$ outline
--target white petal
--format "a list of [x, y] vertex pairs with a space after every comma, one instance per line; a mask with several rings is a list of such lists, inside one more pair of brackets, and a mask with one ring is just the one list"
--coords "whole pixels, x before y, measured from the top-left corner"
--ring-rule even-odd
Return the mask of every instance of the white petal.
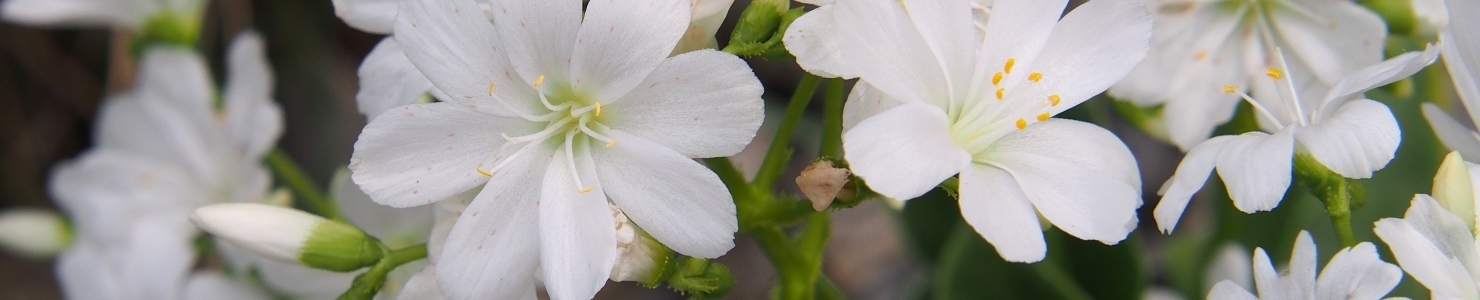
[[863, 121], [878, 114], [889, 110], [904, 103], [889, 97], [882, 92], [868, 84], [866, 81], [859, 80], [855, 83], [854, 87], [849, 93], [843, 112], [843, 126], [844, 130], [850, 130]]
[[283, 119], [282, 112], [272, 98], [273, 88], [273, 77], [266, 60], [262, 39], [255, 31], [246, 31], [234, 39], [227, 54], [229, 61], [228, 71], [230, 72], [223, 96], [227, 121], [226, 130], [234, 142], [244, 149], [244, 157], [255, 160], [260, 158], [275, 145], [283, 129]]
[[206, 193], [193, 179], [193, 175], [178, 166], [100, 147], [90, 150], [75, 161], [61, 163], [56, 166], [47, 190], [55, 197], [57, 205], [71, 218], [73, 227], [79, 234], [95, 234], [94, 238], [98, 238], [110, 243], [119, 242], [127, 238], [140, 213], [151, 213], [174, 217], [183, 222], [181, 226], [193, 228], [186, 219], [191, 209], [208, 201]]
[[539, 209], [540, 187], [551, 153], [531, 153], [539, 158], [512, 162], [520, 165], [510, 167], [530, 171], [516, 174], [497, 174], [458, 219], [447, 238], [437, 261], [436, 281], [446, 299], [514, 299], [534, 285], [535, 272], [540, 262]]
[[[1287, 298], [1278, 298], [1278, 296], [1272, 296], [1284, 291], [1280, 274], [1275, 269], [1266, 251], [1261, 248], [1256, 248], [1254, 255], [1252, 268], [1257, 292], [1260, 294], [1260, 298], [1277, 299], [1285, 299]], [[1299, 299], [1298, 297], [1291, 297], [1287, 299]]]
[[1319, 162], [1344, 177], [1358, 179], [1371, 177], [1372, 172], [1381, 169], [1394, 158], [1401, 139], [1401, 133], [1396, 120], [1386, 105], [1372, 100], [1360, 99], [1348, 102], [1330, 117], [1317, 123], [1302, 128], [1295, 134], [1302, 147], [1306, 150]]
[[1137, 223], [1136, 210], [1141, 204], [1139, 172], [1134, 158], [1124, 144], [1109, 131], [1088, 123], [1058, 119], [1051, 119], [1005, 136], [992, 145], [985, 156], [989, 163], [1010, 173], [1037, 210], [1047, 219], [1065, 232], [1082, 239], [1102, 241], [1107, 244], [1115, 244], [1124, 239]]
[[[506, 141], [499, 133], [517, 136], [535, 132], [540, 125], [520, 119], [494, 116], [451, 103], [412, 104], [391, 110], [367, 125], [357, 141], [350, 163], [354, 181], [376, 202], [396, 207], [416, 206], [442, 200], [490, 180], [477, 169], [490, 170], [496, 165], [495, 160], [507, 154], [496, 152]], [[528, 155], [517, 159], [529, 159]]]
[[1464, 158], [1480, 158], [1480, 135], [1476, 135], [1475, 131], [1460, 123], [1436, 105], [1429, 103], [1423, 103], [1422, 111], [1438, 138], [1447, 148], [1461, 153]]
[[433, 87], [432, 83], [411, 63], [401, 46], [394, 37], [387, 37], [377, 44], [361, 64], [357, 73], [360, 80], [359, 89], [356, 96], [358, 110], [371, 121], [382, 112], [396, 107], [415, 103]]
[[96, 242], [79, 239], [59, 257], [56, 264], [56, 274], [62, 294], [70, 299], [108, 299], [129, 297], [130, 294], [123, 282], [122, 277], [104, 254], [105, 250]]
[[[531, 88], [532, 74], [526, 82], [510, 63], [510, 58], [522, 58], [511, 54], [517, 47], [499, 39], [501, 32], [495, 30], [481, 8], [472, 0], [404, 0], [401, 7], [405, 14], [398, 15], [395, 39], [401, 44], [407, 57], [438, 90], [446, 94], [446, 100], [485, 111], [512, 116], [493, 96], [509, 100], [508, 105], [527, 113], [533, 113], [535, 108], [543, 109], [537, 101], [516, 101], [523, 99], [537, 99], [536, 94]], [[521, 61], [528, 62], [529, 58], [523, 57]], [[565, 1], [547, 1], [552, 3]]]
[[587, 92], [600, 101], [607, 102], [618, 100], [641, 83], [664, 62], [686, 30], [690, 20], [689, 0], [644, 0], [634, 1], [596, 0], [589, 3], [585, 21], [576, 40], [575, 48], [571, 63], [571, 84], [582, 87], [588, 87]]
[[1216, 284], [1209, 292], [1207, 299], [1212, 300], [1257, 300], [1260, 299], [1244, 288], [1233, 282], [1225, 280]]
[[434, 265], [430, 265], [419, 271], [408, 280], [402, 288], [396, 299], [401, 300], [442, 300], [444, 299], [437, 285], [435, 278], [436, 269]]
[[[544, 276], [543, 280], [552, 299], [592, 299], [605, 283], [615, 263], [616, 253], [615, 232], [602, 184], [597, 177], [590, 154], [577, 152], [573, 167], [563, 151], [557, 151], [545, 173], [538, 205], [539, 219], [540, 267]], [[573, 177], [572, 169], [576, 170], [580, 177]]]
[[908, 13], [915, 29], [919, 31], [925, 42], [929, 46], [941, 69], [945, 71], [946, 80], [952, 84], [953, 94], [964, 95], [970, 91], [976, 56], [976, 51], [982, 40], [982, 35], [975, 26], [970, 0], [905, 0], [900, 2]]
[[1408, 52], [1371, 66], [1361, 69], [1337, 82], [1331, 89], [1324, 98], [1326, 102], [1321, 110], [1330, 110], [1342, 100], [1411, 76], [1426, 67], [1437, 59], [1439, 52], [1435, 47], [1430, 47], [1422, 52]]
[[498, 36], [497, 51], [503, 51], [526, 83], [533, 84], [538, 76], [544, 75], [552, 79], [563, 80], [569, 78], [578, 31], [582, 25], [582, 1], [572, 0], [499, 0], [490, 2], [492, 17]]
[[[1462, 298], [1470, 299], [1480, 297], [1480, 290], [1476, 289], [1475, 281], [1463, 262], [1451, 252], [1447, 253], [1445, 248], [1460, 246], [1466, 242], [1473, 242], [1473, 238], [1468, 236], [1468, 230], [1456, 216], [1446, 214], [1433, 199], [1425, 195], [1416, 195], [1405, 219], [1387, 218], [1377, 221], [1375, 225], [1374, 233], [1387, 244], [1397, 261], [1408, 274], [1431, 290], [1435, 297]], [[1437, 235], [1424, 230], [1441, 229], [1457, 234]]]
[[[1301, 231], [1297, 236], [1291, 254], [1290, 261], [1284, 273], [1281, 273], [1280, 285], [1276, 292], [1281, 295], [1294, 296], [1283, 299], [1313, 299], [1316, 291], [1317, 263], [1316, 247], [1313, 240], [1307, 231]], [[1261, 284], [1260, 292], [1262, 297], [1266, 292]]]
[[734, 235], [738, 229], [735, 208], [731, 195], [716, 175], [699, 164], [670, 149], [644, 139], [621, 132], [612, 132], [618, 141], [613, 147], [592, 149], [592, 156], [598, 162], [596, 168], [609, 198], [633, 221], [659, 241], [678, 252], [689, 256], [715, 258], [729, 251], [734, 245]]
[[1028, 263], [1040, 261], [1046, 256], [1047, 247], [1039, 222], [1037, 213], [1016, 180], [1009, 173], [994, 167], [974, 164], [960, 173], [960, 210], [963, 217], [978, 233], [992, 245], [1003, 259], [1012, 262]]
[[1322, 82], [1335, 82], [1359, 68], [1370, 65], [1381, 59], [1387, 30], [1380, 16], [1357, 3], [1345, 1], [1286, 1], [1296, 9], [1268, 9], [1272, 31], [1279, 33], [1280, 41], [1289, 44], [1283, 50], [1286, 54], [1295, 56], [1311, 71]]
[[[403, 208], [393, 208], [376, 203], [349, 179], [348, 170], [342, 169], [331, 180], [330, 195], [349, 223], [378, 238], [394, 248], [401, 246], [425, 242], [429, 231], [433, 225], [433, 207]], [[454, 198], [464, 196], [460, 194]]]
[[0, 5], [0, 16], [7, 21], [36, 26], [113, 26], [136, 29], [142, 26], [143, 18], [155, 8], [150, 5], [130, 5], [138, 2], [82, 0], [9, 0]]
[[1421, 194], [1415, 196], [1413, 203], [1405, 214], [1404, 219], [1416, 230], [1429, 240], [1441, 251], [1447, 256], [1456, 258], [1473, 274], [1480, 270], [1480, 249], [1476, 249], [1474, 239], [1467, 225], [1461, 218], [1446, 210], [1430, 196]]
[[1228, 140], [1219, 154], [1216, 165], [1217, 172], [1227, 187], [1230, 197], [1238, 209], [1247, 213], [1271, 210], [1279, 204], [1291, 183], [1291, 168], [1293, 163], [1294, 135], [1293, 130], [1284, 130], [1271, 135], [1260, 132], [1252, 132], [1232, 137]]
[[943, 102], [949, 98], [948, 82], [939, 62], [898, 1], [843, 1], [834, 5], [837, 9], [834, 16], [836, 22], [837, 36], [843, 60], [851, 71], [890, 96], [909, 102]]
[[[210, 125], [200, 123], [197, 116], [210, 113], [205, 111], [183, 112], [182, 107], [153, 99], [125, 95], [114, 97], [102, 104], [96, 131], [96, 143], [101, 147], [158, 161], [169, 161], [195, 172], [206, 172], [207, 165], [215, 165], [213, 155], [219, 155], [224, 153], [213, 153], [220, 145], [212, 145], [214, 141], [208, 140]], [[212, 174], [226, 170], [211, 170]]]
[[1219, 136], [1200, 143], [1185, 155], [1172, 176], [1165, 184], [1161, 199], [1153, 212], [1159, 229], [1165, 234], [1169, 234], [1174, 230], [1188, 203], [1195, 194], [1201, 190], [1214, 168], [1222, 150], [1228, 141], [1235, 137], [1229, 136]]
[[949, 177], [960, 172], [969, 165], [972, 158], [953, 141], [949, 135], [946, 116], [939, 108], [919, 103], [913, 103], [899, 106], [878, 114], [863, 121], [843, 135], [845, 157], [854, 173], [865, 180], [873, 190], [889, 198], [905, 200], [914, 198], [924, 194]]
[[1039, 108], [1052, 95], [1058, 95], [1063, 102], [1049, 110], [1056, 114], [1073, 107], [1104, 91], [1123, 78], [1145, 57], [1149, 47], [1152, 21], [1143, 1], [1091, 1], [1076, 9], [1064, 17], [1054, 29], [1036, 60], [1013, 74], [1040, 73], [1042, 77], [1040, 82], [1022, 81], [1015, 86], [1009, 85], [1006, 98], [1009, 102], [1018, 101]]
[[261, 280], [262, 284], [276, 292], [298, 297], [300, 299], [332, 299], [336, 298], [350, 287], [353, 280], [358, 274], [352, 272], [342, 273], [310, 268], [294, 262], [284, 262], [273, 260], [257, 260], [253, 265]]
[[190, 216], [191, 220], [204, 231], [216, 236], [261, 256], [286, 262], [298, 262], [302, 254], [303, 246], [315, 230], [322, 223], [330, 220], [303, 211], [274, 205], [254, 203], [218, 203], [197, 208]]
[[[1066, 8], [1067, 0], [1002, 0], [991, 4], [991, 16], [987, 21], [984, 35], [986, 40], [978, 49], [974, 76], [977, 80], [970, 95], [977, 98], [981, 98], [994, 92], [995, 85], [986, 85], [986, 79], [993, 77], [995, 73], [1004, 71], [1007, 60], [1014, 60], [1015, 70], [1032, 65], [1048, 42]], [[1028, 72], [1017, 71], [1007, 73], [1004, 80], [1005, 86], [1009, 86], [1027, 76]]]
[[835, 19], [836, 8], [831, 6], [823, 6], [810, 11], [793, 21], [784, 35], [783, 40], [786, 49], [796, 57], [797, 64], [806, 71], [826, 78], [843, 78], [847, 79], [856, 77], [842, 58], [841, 50], [837, 34], [837, 23]]
[[271, 299], [270, 296], [247, 281], [231, 279], [220, 273], [209, 271], [202, 271], [190, 277], [184, 288], [184, 300], [239, 300], [262, 299]]
[[138, 96], [153, 101], [160, 101], [179, 108], [179, 111], [190, 113], [201, 126], [208, 124], [212, 115], [215, 95], [213, 82], [205, 61], [199, 54], [182, 48], [168, 47], [150, 47], [139, 63]]
[[1225, 281], [1231, 281], [1241, 286], [1253, 286], [1253, 276], [1250, 267], [1252, 265], [1251, 254], [1244, 246], [1236, 242], [1231, 242], [1224, 245], [1210, 264], [1205, 272], [1204, 281], [1206, 285], [1213, 285], [1218, 282]]
[[1337, 300], [1342, 299], [1377, 299], [1385, 295], [1395, 287], [1402, 278], [1403, 274], [1398, 266], [1384, 262], [1378, 257], [1375, 245], [1364, 241], [1352, 248], [1343, 249], [1335, 254], [1321, 272], [1317, 280], [1317, 295], [1323, 299]]
[[391, 34], [394, 27], [394, 20], [397, 14], [401, 1], [397, 0], [332, 0], [336, 15], [350, 26], [363, 31], [379, 34]]
[[124, 284], [142, 292], [142, 299], [166, 299], [176, 297], [185, 281], [191, 268], [195, 262], [195, 250], [190, 240], [199, 233], [181, 216], [170, 216], [156, 215], [140, 217], [137, 223], [130, 230], [127, 243], [109, 250], [114, 257], [112, 263], [118, 265]]
[[1469, 1], [1462, 1], [1446, 0], [1445, 5], [1448, 10], [1450, 24], [1447, 31], [1442, 33], [1440, 46], [1445, 63], [1456, 90], [1468, 110], [1471, 119], [1480, 119], [1480, 28], [1480, 20], [1472, 17], [1480, 13], [1480, 3]]
[[646, 80], [616, 103], [604, 107], [608, 118], [603, 124], [651, 141], [689, 157], [714, 157], [735, 155], [751, 141], [764, 118], [763, 88], [744, 61], [733, 55], [713, 50], [698, 50], [670, 58], [650, 74]]
[[670, 54], [672, 56], [696, 50], [717, 48], [716, 35], [733, 4], [734, 0], [692, 0], [691, 19], [688, 26], [681, 39]]

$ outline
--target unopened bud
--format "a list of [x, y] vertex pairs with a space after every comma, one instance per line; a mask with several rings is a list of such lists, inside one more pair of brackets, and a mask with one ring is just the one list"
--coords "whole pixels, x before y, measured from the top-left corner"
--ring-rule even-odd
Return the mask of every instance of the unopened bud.
[[847, 169], [836, 168], [831, 161], [819, 160], [811, 164], [795, 179], [800, 190], [811, 202], [815, 211], [822, 211], [827, 209], [843, 189], [848, 180], [850, 173]]
[[636, 226], [618, 209], [612, 205], [613, 219], [615, 225], [618, 257], [609, 277], [612, 281], [633, 281], [649, 287], [655, 286], [662, 282], [664, 270], [672, 256], [671, 250], [653, 238], [640, 228]]
[[1474, 190], [1475, 171], [1480, 171], [1480, 166], [1464, 161], [1461, 155], [1456, 151], [1446, 155], [1433, 180], [1432, 195], [1441, 206], [1463, 219], [1472, 230], [1476, 230], [1476, 196]]
[[0, 245], [15, 253], [29, 257], [38, 258], [46, 258], [54, 256], [62, 251], [70, 241], [70, 233], [63, 219], [55, 212], [48, 210], [29, 208], [23, 208], [0, 212]]
[[364, 234], [361, 230], [344, 223], [327, 219], [294, 209], [264, 204], [246, 203], [226, 203], [206, 206], [196, 209], [191, 218], [202, 229], [231, 243], [265, 257], [282, 261], [300, 263], [309, 267], [342, 272], [352, 271], [378, 262], [384, 254], [378, 241]]

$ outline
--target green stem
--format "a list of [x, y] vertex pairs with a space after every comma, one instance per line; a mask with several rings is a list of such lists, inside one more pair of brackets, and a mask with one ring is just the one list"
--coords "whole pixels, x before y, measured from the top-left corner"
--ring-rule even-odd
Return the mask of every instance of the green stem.
[[390, 252], [389, 260], [392, 268], [400, 266], [413, 261], [422, 259], [427, 257], [427, 243], [423, 243], [396, 250]]
[[1075, 300], [1084, 300], [1093, 299], [1078, 283], [1053, 260], [1045, 260], [1040, 262], [1031, 264], [1032, 269], [1051, 286], [1062, 295], [1064, 299]]
[[425, 258], [427, 254], [427, 245], [423, 243], [392, 251], [382, 246], [382, 251], [385, 253], [381, 261], [377, 263], [364, 273], [354, 279], [350, 288], [338, 297], [339, 300], [365, 300], [372, 299], [384, 286], [389, 272], [400, 266], [413, 261]]
[[790, 246], [790, 242], [785, 233], [778, 227], [773, 226], [757, 230], [752, 233], [754, 237], [777, 271], [780, 290], [780, 299], [788, 300], [811, 299], [808, 292], [814, 283], [805, 281], [799, 269], [800, 259]]
[[816, 282], [816, 299], [821, 300], [842, 300], [847, 299], [846, 295], [828, 278], [825, 276], [819, 276]]
[[821, 145], [819, 153], [820, 156], [836, 159], [840, 159], [842, 154], [842, 126], [844, 98], [843, 94], [844, 84], [843, 80], [838, 78], [826, 79], [826, 84]]
[[285, 184], [298, 195], [298, 199], [301, 199], [314, 209], [321, 216], [335, 220], [344, 221], [343, 217], [337, 206], [327, 197], [323, 190], [313, 183], [302, 169], [280, 148], [273, 148], [266, 157], [267, 162], [279, 180]]
[[811, 74], [804, 74], [789, 103], [785, 117], [777, 131], [758, 172], [752, 183], [758, 191], [771, 191], [775, 183], [784, 172], [792, 153], [789, 147], [789, 142], [818, 85], [820, 78]]
[[1295, 174], [1325, 205], [1326, 211], [1332, 222], [1336, 235], [1344, 247], [1351, 247], [1357, 244], [1351, 225], [1351, 208], [1354, 197], [1358, 197], [1355, 184], [1357, 184], [1330, 170], [1306, 153], [1297, 153], [1294, 158]]

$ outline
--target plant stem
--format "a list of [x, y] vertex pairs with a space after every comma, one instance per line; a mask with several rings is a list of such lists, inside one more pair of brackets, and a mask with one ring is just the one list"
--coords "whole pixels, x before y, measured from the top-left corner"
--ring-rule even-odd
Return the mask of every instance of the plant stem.
[[758, 172], [751, 184], [759, 191], [771, 191], [774, 184], [784, 172], [792, 152], [789, 148], [789, 142], [818, 85], [820, 78], [811, 74], [804, 74], [788, 105], [786, 115], [777, 131]]
[[1033, 270], [1056, 290], [1057, 290], [1064, 299], [1075, 300], [1084, 300], [1093, 299], [1080, 285], [1053, 260], [1045, 260], [1043, 261], [1031, 264]]
[[279, 148], [274, 148], [268, 154], [266, 158], [268, 164], [279, 180], [285, 184], [297, 194], [299, 199], [301, 199], [323, 217], [335, 220], [344, 221], [343, 217], [336, 205], [326, 197], [322, 189], [315, 185], [295, 162], [283, 151]]
[[392, 268], [397, 267], [416, 260], [422, 259], [427, 257], [427, 244], [425, 243], [409, 246], [404, 248], [391, 251], [389, 258], [390, 263]]
[[826, 80], [825, 100], [824, 105], [822, 134], [821, 145], [819, 155], [825, 157], [836, 159], [840, 159], [842, 154], [842, 120], [844, 100], [843, 91], [844, 87], [842, 79], [836, 78]]
[[427, 257], [427, 244], [423, 243], [392, 251], [380, 246], [385, 254], [381, 260], [353, 280], [351, 287], [338, 297], [339, 300], [350, 300], [373, 299], [384, 286], [389, 272], [400, 266], [413, 261]]

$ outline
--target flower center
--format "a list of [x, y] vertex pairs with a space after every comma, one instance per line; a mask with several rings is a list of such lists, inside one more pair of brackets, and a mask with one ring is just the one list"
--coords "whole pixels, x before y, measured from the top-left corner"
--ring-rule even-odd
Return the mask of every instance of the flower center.
[[531, 122], [544, 123], [544, 128], [537, 132], [521, 136], [502, 135], [507, 141], [494, 155], [504, 153], [507, 149], [522, 145], [522, 147], [489, 170], [476, 169], [481, 175], [490, 176], [527, 151], [551, 139], [557, 139], [564, 152], [568, 167], [581, 193], [589, 192], [594, 188], [590, 186], [579, 186], [582, 182], [576, 168], [575, 157], [576, 150], [585, 150], [592, 140], [604, 143], [605, 147], [615, 146], [616, 140], [604, 134], [611, 129], [601, 123], [602, 103], [569, 88], [554, 88], [547, 92], [548, 85], [544, 85], [545, 77], [541, 74], [532, 85], [538, 94], [538, 100], [545, 110], [544, 114], [535, 115], [520, 111], [500, 97], [494, 95], [495, 85], [490, 84], [488, 94], [498, 102], [519, 117]]
[[949, 101], [947, 111], [949, 123], [949, 131], [954, 142], [979, 160], [990, 145], [1013, 130], [1024, 130], [1030, 124], [1045, 121], [1051, 117], [1053, 109], [1060, 104], [1061, 98], [1056, 94], [1051, 94], [1043, 101], [1027, 101], [1006, 98], [1009, 86], [1016, 86], [1024, 80], [1032, 84], [1038, 84], [1045, 76], [1039, 72], [1028, 72], [1025, 76], [1020, 69], [1017, 77], [1012, 75], [1017, 62], [1015, 58], [1007, 58], [1002, 65], [1002, 69], [990, 76], [991, 91], [989, 99], [965, 99]]

